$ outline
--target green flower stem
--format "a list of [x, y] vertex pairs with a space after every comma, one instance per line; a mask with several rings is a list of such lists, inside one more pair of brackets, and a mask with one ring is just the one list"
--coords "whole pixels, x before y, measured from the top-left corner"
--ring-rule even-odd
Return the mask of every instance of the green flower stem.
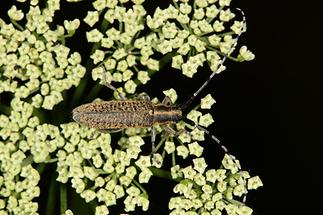
[[75, 33], [75, 31], [73, 31], [65, 35], [63, 35], [63, 38], [66, 38], [73, 37]]
[[190, 124], [185, 122], [185, 126], [190, 129], [192, 130], [196, 127]]
[[229, 55], [226, 55], [217, 49], [213, 47], [207, 47], [211, 50], [214, 51], [223, 56], [225, 56], [229, 59], [236, 62], [240, 62], [241, 61], [237, 58], [233, 57]]
[[50, 180], [48, 194], [47, 202], [46, 207], [46, 215], [50, 215], [54, 214], [56, 205], [57, 193], [57, 186], [56, 177], [55, 177], [52, 175], [50, 175]]
[[166, 179], [171, 180], [173, 180], [170, 172], [165, 170], [154, 167], [149, 167], [150, 170], [153, 174], [155, 176]]
[[133, 184], [140, 189], [143, 193], [147, 194], [147, 191], [142, 187], [140, 183], [139, 184], [136, 180], [132, 180], [132, 184]]
[[154, 151], [151, 152], [151, 154], [152, 154], [158, 151], [158, 150], [163, 144], [166, 140], [167, 136], [166, 134], [165, 137], [162, 138], [155, 148]]
[[217, 36], [222, 37], [229, 35], [235, 35], [236, 33], [232, 31], [228, 31], [230, 32], [221, 33], [217, 34]]
[[64, 214], [67, 209], [67, 192], [65, 184], [60, 184], [59, 188], [60, 192], [60, 214]]
[[65, 37], [62, 36], [62, 37], [57, 38], [61, 41], [62, 45], [64, 45], [65, 47], [66, 43]]
[[231, 204], [233, 204], [237, 206], [244, 206], [245, 204], [244, 203], [234, 199], [228, 200], [229, 199], [224, 199], [223, 198], [224, 202]]
[[54, 158], [50, 159], [43, 162], [48, 164], [49, 163], [54, 163], [58, 162], [58, 158]]
[[[225, 54], [221, 52], [218, 48], [213, 47], [209, 42], [207, 38], [205, 38], [201, 37], [200, 39], [206, 43], [207, 43], [207, 49], [214, 51], [223, 56], [226, 56]], [[230, 56], [227, 56], [227, 58], [236, 62], [240, 62], [242, 61], [237, 58], [233, 57], [229, 55]], [[229, 35], [233, 35], [236, 34], [232, 31], [228, 32], [225, 33], [219, 34], [221, 36]]]
[[172, 2], [175, 8], [178, 9], [179, 9], [179, 6], [175, 0], [172, 1]]
[[12, 19], [11, 18], [11, 23], [21, 31], [22, 31], [26, 30], [16, 21]]
[[47, 165], [46, 163], [42, 163], [38, 164], [38, 166], [36, 168], [36, 169], [40, 175], [43, 173]]
[[191, 110], [196, 110], [200, 108], [201, 105], [199, 104], [196, 106]]
[[[175, 51], [173, 51], [169, 53], [162, 57], [159, 61], [159, 70], [160, 70], [171, 61], [173, 56], [175, 56], [177, 52]], [[153, 75], [156, 71], [152, 71], [154, 72], [153, 73], [149, 75]]]
[[172, 154], [172, 166], [175, 166], [176, 164], [176, 155], [174, 151]]
[[[199, 39], [203, 40], [203, 41], [208, 43], [209, 44], [207, 37], [203, 38], [205, 36], [209, 36], [210, 33], [202, 33], [197, 36], [201, 37]], [[227, 35], [235, 35], [235, 32], [231, 31], [223, 33], [216, 34], [218, 35], [216, 36], [223, 37]]]
[[166, 179], [179, 182], [182, 180], [181, 178], [173, 179], [170, 172], [165, 170], [154, 167], [149, 167], [150, 171], [154, 174], [153, 175], [157, 177]]
[[30, 155], [29, 156], [25, 158], [22, 162], [21, 166], [24, 167], [24, 166], [28, 166], [28, 165], [33, 163], [33, 157], [34, 156]]

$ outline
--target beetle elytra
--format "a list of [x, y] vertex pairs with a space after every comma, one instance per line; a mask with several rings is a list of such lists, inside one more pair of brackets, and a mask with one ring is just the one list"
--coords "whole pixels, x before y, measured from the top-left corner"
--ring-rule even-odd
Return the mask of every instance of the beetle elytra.
[[173, 124], [178, 122], [182, 117], [182, 111], [178, 108], [174, 106], [165, 104], [158, 104], [154, 105], [151, 101], [138, 99], [136, 100], [116, 100], [85, 104], [78, 107], [73, 110], [73, 119], [78, 122], [87, 126], [101, 130], [116, 130], [133, 127], [136, 128], [147, 128], [157, 124], [163, 125], [166, 124]]

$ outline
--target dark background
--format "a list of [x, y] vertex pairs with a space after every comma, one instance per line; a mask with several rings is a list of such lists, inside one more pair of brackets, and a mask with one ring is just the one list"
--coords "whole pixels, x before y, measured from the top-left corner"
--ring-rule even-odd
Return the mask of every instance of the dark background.
[[[323, 108], [322, 47], [322, 37], [323, 17], [321, 9], [311, 1], [299, 3], [295, 1], [236, 1], [232, 4], [241, 8], [246, 13], [247, 21], [247, 32], [241, 37], [241, 44], [245, 44], [255, 53], [256, 57], [254, 61], [244, 63], [226, 62], [227, 70], [214, 78], [209, 86], [201, 93], [201, 97], [211, 92], [215, 97], [217, 102], [214, 109], [215, 123], [211, 131], [229, 148], [232, 153], [240, 159], [243, 168], [249, 170], [252, 175], [259, 175], [265, 186], [255, 191], [251, 191], [247, 202], [254, 210], [256, 214], [262, 215], [281, 214], [321, 214], [321, 210], [323, 186], [322, 162], [323, 126], [322, 116]], [[173, 87], [182, 92], [180, 97], [189, 97], [208, 76], [202, 72], [192, 80], [179, 81], [174, 84], [169, 76], [157, 78], [161, 83], [156, 92], [162, 88]], [[208, 158], [215, 158], [209, 151]]]
[[[249, 170], [252, 175], [259, 175], [265, 186], [251, 192], [247, 202], [259, 215], [282, 214], [319, 214], [321, 210], [321, 203], [323, 188], [321, 144], [323, 144], [322, 117], [323, 84], [321, 63], [322, 59], [322, 37], [323, 17], [319, 7], [310, 1], [301, 2], [293, 1], [244, 1], [234, 0], [233, 5], [241, 8], [246, 13], [248, 30], [241, 38], [241, 44], [245, 44], [255, 53], [256, 57], [254, 61], [243, 63], [226, 62], [227, 70], [214, 78], [210, 84], [201, 94], [200, 98], [209, 93], [215, 97], [217, 102], [214, 108], [215, 125], [211, 127], [212, 132], [220, 139], [241, 162], [243, 168]], [[179, 102], [183, 101], [191, 95], [204, 81], [208, 76], [209, 72], [201, 73], [193, 79], [184, 78], [173, 71], [158, 75], [145, 87], [138, 89], [148, 91], [150, 95], [162, 98], [162, 91], [172, 87], [179, 91]], [[5, 7], [0, 0], [0, 13], [5, 12]], [[213, 154], [209, 150], [207, 159], [213, 159]]]
[[323, 92], [321, 63], [322, 59], [322, 39], [323, 16], [317, 5], [311, 4], [312, 1], [298, 3], [298, 1], [250, 1], [233, 1], [246, 12], [248, 29], [242, 40], [256, 55], [256, 59], [252, 62], [240, 64], [230, 64], [229, 69], [218, 77], [215, 88], [215, 92], [217, 96], [216, 115], [218, 120], [217, 126], [223, 140], [229, 143], [231, 148], [239, 158], [243, 166], [250, 169], [251, 173], [260, 175], [265, 186], [254, 192], [249, 200], [257, 214], [320, 214], [323, 187], [322, 166], [322, 153], [321, 146], [323, 142], [322, 111]]
[[[259, 175], [264, 183], [263, 187], [255, 191], [251, 191], [247, 202], [254, 210], [255, 214], [261, 215], [284, 214], [321, 214], [323, 183], [322, 165], [323, 123], [322, 116], [323, 108], [322, 47], [322, 37], [323, 17], [321, 9], [311, 1], [299, 3], [295, 1], [236, 1], [232, 4], [241, 8], [245, 12], [247, 19], [247, 31], [239, 41], [255, 53], [256, 57], [254, 61], [244, 63], [226, 62], [227, 70], [214, 77], [210, 85], [201, 93], [201, 97], [211, 92], [217, 100], [214, 110], [215, 124], [212, 128], [212, 132], [221, 140], [240, 161], [243, 168], [249, 170], [252, 175]], [[158, 77], [152, 86], [155, 86], [157, 96], [161, 88], [167, 88], [176, 86], [183, 100], [191, 95], [207, 78], [209, 73], [201, 73], [192, 80], [176, 78], [170, 80], [169, 76]], [[212, 152], [208, 152], [208, 159], [215, 159]]]

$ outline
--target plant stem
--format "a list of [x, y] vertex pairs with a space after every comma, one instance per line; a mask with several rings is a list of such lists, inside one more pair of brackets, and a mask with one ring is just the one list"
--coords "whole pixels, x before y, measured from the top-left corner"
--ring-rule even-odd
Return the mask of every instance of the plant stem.
[[59, 187], [60, 189], [60, 214], [64, 214], [67, 209], [67, 192], [65, 184], [63, 184], [61, 183]]
[[174, 181], [178, 181], [178, 182], [182, 180], [180, 178], [176, 179], [173, 179], [170, 172], [165, 170], [154, 167], [149, 167], [150, 171], [152, 172], [154, 176], [158, 176], [157, 177], [166, 179]]
[[158, 151], [158, 150], [162, 145], [165, 141], [167, 137], [167, 135], [164, 135], [166, 136], [162, 138], [152, 153], [152, 154]]
[[39, 166], [36, 167], [36, 169], [40, 175], [43, 173], [46, 167], [46, 164], [45, 163], [41, 163], [37, 165]]
[[132, 180], [132, 184], [133, 182], [142, 192], [147, 194], [147, 191], [142, 187], [140, 183], [139, 184], [136, 180]]
[[46, 207], [46, 215], [50, 215], [55, 214], [55, 208], [57, 192], [56, 182], [56, 178], [52, 175], [50, 175], [50, 182], [49, 186], [47, 202]]
[[176, 164], [176, 156], [174, 151], [172, 154], [172, 166], [175, 166]]

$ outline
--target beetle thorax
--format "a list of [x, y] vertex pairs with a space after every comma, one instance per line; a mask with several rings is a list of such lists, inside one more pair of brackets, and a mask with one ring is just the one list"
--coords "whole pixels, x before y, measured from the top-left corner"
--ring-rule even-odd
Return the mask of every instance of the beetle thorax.
[[173, 124], [178, 122], [182, 117], [182, 112], [178, 107], [162, 104], [156, 104], [158, 105], [154, 105], [154, 110], [153, 114], [154, 118], [153, 120], [154, 124]]

